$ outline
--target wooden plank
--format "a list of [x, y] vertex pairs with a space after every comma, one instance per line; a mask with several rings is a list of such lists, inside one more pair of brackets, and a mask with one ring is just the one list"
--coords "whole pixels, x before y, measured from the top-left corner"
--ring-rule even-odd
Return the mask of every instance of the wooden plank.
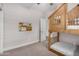
[[51, 44], [51, 32], [49, 32], [48, 41], [48, 50], [50, 48]]

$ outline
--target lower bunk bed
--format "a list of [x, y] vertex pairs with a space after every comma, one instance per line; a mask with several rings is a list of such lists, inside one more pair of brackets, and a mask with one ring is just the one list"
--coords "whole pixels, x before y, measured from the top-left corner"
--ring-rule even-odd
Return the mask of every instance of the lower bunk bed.
[[61, 56], [65, 55], [66, 56], [79, 56], [79, 46], [70, 44], [71, 43], [61, 42], [57, 42], [53, 44], [50, 46], [50, 51], [51, 51]]

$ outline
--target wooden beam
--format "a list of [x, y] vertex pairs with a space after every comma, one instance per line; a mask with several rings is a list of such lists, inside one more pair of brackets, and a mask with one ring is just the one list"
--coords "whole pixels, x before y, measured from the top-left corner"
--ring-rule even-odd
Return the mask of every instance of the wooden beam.
[[51, 32], [49, 32], [48, 41], [48, 49], [50, 49], [51, 43]]
[[59, 43], [59, 32], [57, 32], [57, 40]]
[[50, 51], [58, 55], [59, 56], [66, 56], [64, 54], [55, 50], [50, 48], [49, 51]]

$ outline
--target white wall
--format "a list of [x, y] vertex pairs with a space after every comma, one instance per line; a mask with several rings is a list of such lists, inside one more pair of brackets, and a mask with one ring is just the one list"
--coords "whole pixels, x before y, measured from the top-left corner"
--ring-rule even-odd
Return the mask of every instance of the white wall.
[[[4, 26], [5, 24], [5, 31], [4, 34], [5, 34], [4, 38], [5, 36], [4, 41], [4, 50], [6, 50], [14, 47], [23, 44], [21, 45], [26, 44], [28, 44], [39, 41], [39, 18], [41, 17], [42, 13], [37, 11], [38, 10], [30, 10], [21, 6], [17, 4], [4, 4], [5, 19], [4, 22], [5, 20]], [[32, 23], [32, 32], [20, 32], [18, 29], [18, 23], [22, 21], [23, 22], [28, 22]]]
[[68, 12], [74, 8], [77, 4], [78, 3], [68, 3], [68, 9], [67, 7], [68, 11]]
[[[0, 10], [0, 52], [2, 52], [3, 44], [3, 11], [4, 10]], [[2, 5], [0, 3], [0, 8], [2, 9]]]
[[60, 41], [67, 42], [75, 45], [79, 45], [79, 35], [75, 35], [67, 33], [60, 33]]

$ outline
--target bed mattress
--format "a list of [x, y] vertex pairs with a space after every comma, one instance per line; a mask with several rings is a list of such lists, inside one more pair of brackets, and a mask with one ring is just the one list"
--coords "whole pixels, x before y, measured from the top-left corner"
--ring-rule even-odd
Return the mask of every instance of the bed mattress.
[[76, 49], [76, 46], [68, 43], [62, 42], [57, 42], [53, 44], [53, 46], [52, 44], [50, 48], [55, 50], [61, 53], [64, 53], [62, 54], [69, 56], [67, 55], [72, 56], [73, 56]]

